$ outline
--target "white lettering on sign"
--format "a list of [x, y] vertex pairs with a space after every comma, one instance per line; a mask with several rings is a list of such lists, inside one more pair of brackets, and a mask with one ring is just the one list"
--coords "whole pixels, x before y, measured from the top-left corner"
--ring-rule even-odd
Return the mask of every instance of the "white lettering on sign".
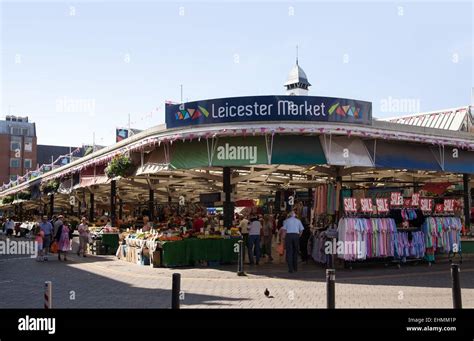
[[294, 116], [326, 116], [325, 109], [325, 105], [323, 102], [319, 105], [309, 105], [305, 100], [303, 104], [298, 105], [291, 101], [284, 100], [280, 100], [278, 103], [278, 110], [277, 114], [283, 116], [291, 115]]
[[386, 198], [377, 198], [376, 201], [377, 211], [380, 212], [388, 212], [389, 210], [389, 206], [388, 199]]
[[372, 199], [370, 198], [362, 198], [360, 199], [361, 205], [361, 211], [364, 212], [372, 212], [373, 210], [373, 206]]
[[357, 199], [355, 198], [344, 198], [344, 210], [347, 212], [356, 212], [357, 210]]
[[455, 200], [453, 199], [445, 199], [444, 202], [444, 211], [447, 212], [453, 212], [454, 210], [454, 204]]
[[74, 196], [70, 196], [69, 201], [69, 202], [71, 206], [75, 206], [76, 203], [75, 198]]
[[411, 205], [414, 206], [419, 206], [420, 200], [420, 194], [418, 193], [414, 193], [412, 194]]
[[422, 198], [424, 199], [420, 199], [420, 207], [422, 211], [427, 211], [431, 212], [433, 208], [433, 203], [432, 199]]
[[390, 204], [393, 206], [399, 206], [403, 205], [403, 197], [400, 192], [392, 192], [391, 195], [391, 200]]
[[257, 146], [233, 146], [227, 143], [223, 146], [217, 147], [217, 160], [248, 160], [250, 164], [257, 164]]
[[180, 206], [184, 206], [185, 204], [185, 198], [184, 196], [180, 196], [179, 199], [179, 204]]

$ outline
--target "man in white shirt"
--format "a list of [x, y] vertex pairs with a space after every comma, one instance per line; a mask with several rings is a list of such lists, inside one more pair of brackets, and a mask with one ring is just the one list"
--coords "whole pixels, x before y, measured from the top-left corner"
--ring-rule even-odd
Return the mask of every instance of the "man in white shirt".
[[248, 227], [249, 229], [248, 249], [249, 261], [250, 265], [254, 265], [254, 258], [253, 256], [255, 252], [256, 260], [256, 264], [259, 265], [260, 255], [260, 235], [262, 226], [258, 218], [255, 217], [251, 219], [251, 222]]
[[282, 228], [286, 231], [285, 243], [286, 249], [286, 254], [289, 272], [292, 273], [297, 271], [297, 267], [299, 246], [299, 238], [304, 228], [300, 220], [296, 216], [295, 212], [291, 212], [289, 218], [285, 220]]
[[241, 234], [242, 234], [244, 246], [243, 245], [244, 262], [245, 260], [245, 248], [248, 247], [248, 238], [249, 234], [248, 231], [248, 227], [249, 221], [244, 216], [240, 216], [241, 219], [238, 227], [239, 227]]

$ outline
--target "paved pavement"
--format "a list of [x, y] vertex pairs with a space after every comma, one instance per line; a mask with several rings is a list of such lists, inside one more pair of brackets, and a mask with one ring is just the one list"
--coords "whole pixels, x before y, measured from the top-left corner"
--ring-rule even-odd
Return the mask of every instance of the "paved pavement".
[[[175, 271], [182, 274], [182, 308], [324, 308], [326, 304], [325, 270], [316, 264], [301, 264], [299, 273], [289, 274], [284, 264], [264, 264], [246, 268], [247, 277], [236, 276], [236, 266], [225, 266], [217, 268], [200, 268], [176, 269], [154, 268], [127, 263], [112, 256], [101, 256], [84, 258], [71, 255], [69, 262], [60, 262], [53, 256], [49, 262], [41, 263], [29, 258], [0, 256], [0, 308], [41, 308], [43, 304], [43, 285], [46, 280], [53, 281], [53, 306], [57, 308], [169, 308], [171, 300], [171, 276]], [[442, 260], [430, 267], [426, 264], [408, 265], [400, 267], [380, 265], [351, 269], [338, 269], [336, 276], [336, 306], [342, 308], [452, 308], [450, 266], [447, 260]], [[463, 307], [474, 308], [474, 258], [465, 258], [461, 268], [461, 278]], [[269, 290], [271, 298], [264, 296], [265, 289]]]

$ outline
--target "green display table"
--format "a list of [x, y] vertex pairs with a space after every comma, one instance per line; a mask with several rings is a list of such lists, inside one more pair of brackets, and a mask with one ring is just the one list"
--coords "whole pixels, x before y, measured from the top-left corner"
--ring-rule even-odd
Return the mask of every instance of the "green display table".
[[474, 239], [467, 239], [467, 238], [461, 240], [461, 250], [463, 254], [474, 254]]
[[117, 233], [104, 233], [103, 235], [102, 233], [102, 238], [101, 243], [105, 250], [105, 254], [110, 255], [115, 255], [116, 252], [119, 244], [119, 234]]
[[191, 238], [180, 241], [170, 242], [163, 243], [162, 250], [162, 265], [166, 267], [181, 266], [187, 266], [194, 265], [199, 262], [233, 263], [238, 261], [238, 253], [234, 252], [235, 246], [240, 238], [220, 239], [201, 239]]

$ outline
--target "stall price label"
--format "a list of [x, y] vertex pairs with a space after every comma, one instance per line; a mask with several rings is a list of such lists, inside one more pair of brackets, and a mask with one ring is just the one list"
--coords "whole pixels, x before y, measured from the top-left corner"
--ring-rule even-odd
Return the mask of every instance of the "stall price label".
[[357, 199], [355, 198], [344, 198], [344, 210], [347, 212], [357, 212]]
[[372, 199], [370, 198], [362, 198], [360, 199], [361, 207], [361, 211], [364, 212], [373, 212], [373, 206]]
[[389, 203], [387, 198], [377, 198], [376, 201], [377, 210], [379, 213], [384, 212], [388, 212], [389, 210]]
[[428, 199], [424, 198], [425, 199], [420, 199], [420, 207], [422, 211], [430, 211], [430, 213], [433, 209], [433, 203], [432, 199]]
[[454, 207], [455, 201], [454, 199], [445, 199], [444, 202], [444, 211], [447, 212], [452, 212], [454, 211]]
[[390, 204], [393, 206], [402, 206], [403, 204], [403, 197], [400, 192], [392, 192], [391, 195], [391, 200]]
[[420, 194], [418, 193], [413, 193], [412, 195], [411, 202], [412, 206], [416, 207], [419, 206], [420, 202]]
[[436, 213], [440, 213], [444, 212], [444, 205], [442, 204], [436, 204], [435, 207], [435, 211]]

